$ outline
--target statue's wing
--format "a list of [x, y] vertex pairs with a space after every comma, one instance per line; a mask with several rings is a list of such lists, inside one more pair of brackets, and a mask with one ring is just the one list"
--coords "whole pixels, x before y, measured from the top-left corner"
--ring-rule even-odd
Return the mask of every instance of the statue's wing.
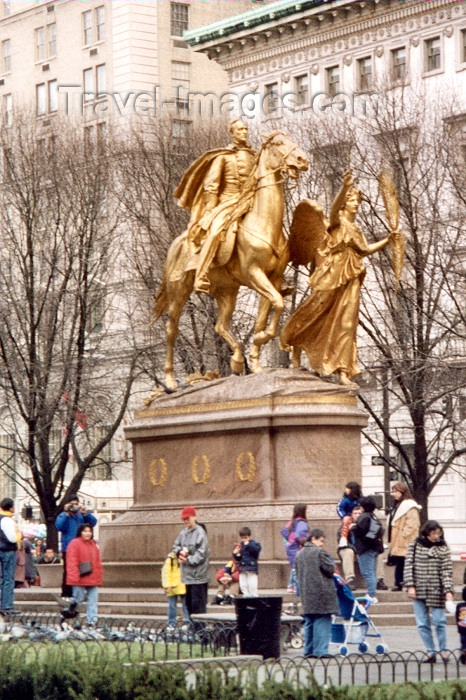
[[324, 246], [328, 236], [328, 228], [329, 224], [325, 217], [323, 210], [316, 202], [307, 199], [300, 202], [294, 211], [289, 240], [290, 260], [297, 265], [306, 265], [311, 263], [311, 269], [314, 268], [317, 250]]

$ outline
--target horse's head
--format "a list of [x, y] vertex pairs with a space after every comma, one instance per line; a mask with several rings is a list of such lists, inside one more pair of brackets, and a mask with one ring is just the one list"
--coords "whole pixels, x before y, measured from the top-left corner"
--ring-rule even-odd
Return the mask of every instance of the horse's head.
[[293, 179], [297, 179], [300, 172], [306, 171], [309, 166], [309, 161], [304, 153], [295, 142], [282, 131], [275, 131], [265, 136], [262, 149], [267, 152], [267, 163], [269, 168], [286, 174]]

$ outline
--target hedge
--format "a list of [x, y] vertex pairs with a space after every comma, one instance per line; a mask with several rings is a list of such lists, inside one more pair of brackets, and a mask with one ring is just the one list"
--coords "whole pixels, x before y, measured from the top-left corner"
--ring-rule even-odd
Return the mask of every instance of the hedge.
[[99, 657], [84, 659], [74, 659], [61, 655], [59, 647], [55, 647], [48, 656], [46, 664], [43, 659], [32, 660], [10, 653], [11, 649], [4, 647], [0, 649], [0, 700], [12, 700], [18, 698], [22, 700], [459, 700], [466, 697], [466, 681], [446, 681], [438, 683], [427, 683], [337, 687], [323, 687], [318, 685], [310, 674], [308, 687], [296, 689], [288, 682], [266, 681], [259, 689], [253, 680], [243, 686], [234, 678], [226, 679], [224, 674], [207, 667], [196, 673], [195, 684], [189, 682], [181, 665], [174, 664], [140, 665], [123, 665], [116, 660]]

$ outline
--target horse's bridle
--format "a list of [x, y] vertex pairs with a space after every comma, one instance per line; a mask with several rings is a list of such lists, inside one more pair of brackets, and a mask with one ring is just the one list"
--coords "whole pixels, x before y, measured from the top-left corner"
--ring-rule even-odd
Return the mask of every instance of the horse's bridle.
[[[298, 144], [293, 144], [288, 151], [284, 155], [278, 150], [279, 157], [281, 160], [278, 166], [272, 169], [265, 175], [263, 175], [257, 179], [256, 191], [262, 188], [273, 186], [284, 183], [284, 182], [288, 181], [289, 177], [285, 177], [277, 182], [270, 183], [265, 185], [259, 185], [260, 181], [266, 177], [279, 171], [286, 173], [286, 160], [292, 152], [299, 149]], [[276, 149], [278, 149], [278, 145], [271, 143], [270, 145]], [[263, 148], [268, 145], [267, 142], [263, 144]]]

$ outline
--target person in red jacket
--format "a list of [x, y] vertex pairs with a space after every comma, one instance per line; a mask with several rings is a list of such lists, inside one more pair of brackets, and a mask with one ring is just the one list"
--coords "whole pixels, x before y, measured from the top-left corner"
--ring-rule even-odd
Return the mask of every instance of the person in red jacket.
[[78, 527], [76, 538], [71, 541], [67, 548], [67, 574], [66, 583], [72, 587], [72, 596], [70, 603], [69, 613], [75, 612], [77, 605], [82, 602], [87, 594], [86, 615], [88, 624], [92, 626], [97, 623], [98, 615], [98, 586], [102, 586], [103, 571], [99, 548], [93, 538], [93, 530], [91, 526], [84, 523]]

